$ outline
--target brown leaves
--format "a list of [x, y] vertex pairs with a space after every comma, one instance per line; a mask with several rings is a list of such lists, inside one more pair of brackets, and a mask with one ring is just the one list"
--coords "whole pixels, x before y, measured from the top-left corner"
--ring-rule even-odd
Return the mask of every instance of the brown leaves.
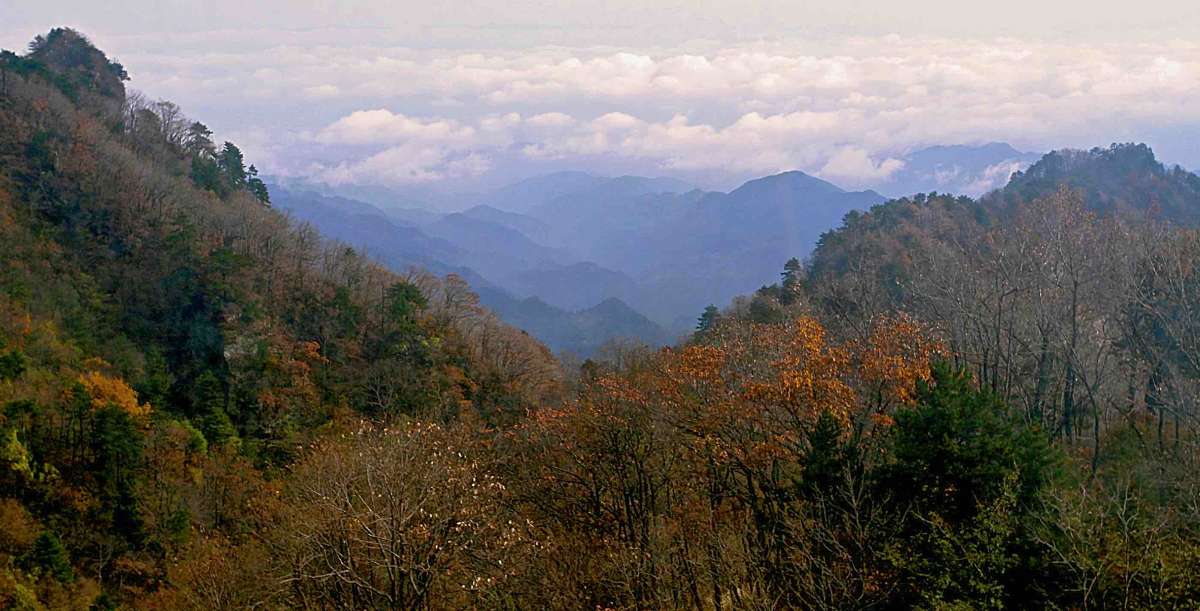
[[864, 400], [874, 413], [882, 412], [897, 405], [910, 403], [914, 397], [918, 381], [928, 381], [930, 377], [930, 361], [947, 352], [944, 344], [930, 335], [927, 329], [909, 316], [903, 314], [878, 321], [871, 328], [869, 340], [856, 342], [851, 346]]

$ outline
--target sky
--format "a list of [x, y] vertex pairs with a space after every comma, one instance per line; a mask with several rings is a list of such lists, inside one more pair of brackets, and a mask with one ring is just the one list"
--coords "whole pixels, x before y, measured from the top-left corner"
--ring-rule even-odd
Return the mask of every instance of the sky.
[[425, 1], [388, 2], [107, 0], [0, 0], [0, 48], [22, 49], [33, 36], [59, 24], [77, 28], [129, 69], [131, 87], [154, 99], [169, 99], [240, 147], [263, 173], [342, 183], [472, 190], [561, 169], [680, 177], [705, 187], [726, 188], [748, 178], [795, 168], [852, 188], [877, 184], [904, 167], [904, 154], [927, 146], [1005, 141], [1029, 151], [1147, 141], [1165, 161], [1200, 168], [1200, 3], [1180, 0], [975, 2], [942, 0], [804, 2], [799, 0]]

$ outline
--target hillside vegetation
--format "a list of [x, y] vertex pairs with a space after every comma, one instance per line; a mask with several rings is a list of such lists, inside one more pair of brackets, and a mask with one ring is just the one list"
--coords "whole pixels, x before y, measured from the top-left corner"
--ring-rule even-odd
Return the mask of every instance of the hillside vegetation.
[[[0, 486], [0, 608], [291, 609], [812, 609], [1195, 608], [1200, 602], [1200, 484], [1195, 407], [1200, 389], [1200, 233], [1193, 226], [1195, 176], [1161, 167], [1138, 145], [1052, 155], [981, 200], [920, 194], [849, 214], [806, 261], [786, 260], [781, 281], [702, 315], [688, 340], [664, 350], [610, 343], [581, 364], [560, 365], [541, 344], [489, 314], [459, 276], [393, 272], [270, 207], [272, 195], [231, 142], [216, 146], [208, 130], [168, 102], [149, 102], [124, 90], [125, 71], [76, 32], [60, 28], [36, 40], [27, 54], [0, 56]], [[875, 201], [797, 173], [704, 199], [702, 227], [744, 201], [763, 223], [784, 222], [779, 204], [800, 189], [829, 191], [834, 203]], [[596, 305], [593, 321], [632, 317], [618, 300]], [[756, 258], [785, 247], [789, 236], [776, 232]]]
[[443, 421], [502, 422], [521, 415], [522, 405], [554, 395], [560, 379], [557, 365], [541, 345], [484, 312], [461, 280], [420, 275], [401, 277], [271, 210], [267, 194], [232, 144], [215, 147], [202, 124], [185, 119], [176, 106], [125, 94], [123, 70], [71, 30], [53, 30], [22, 57], [6, 53], [0, 65], [0, 268], [0, 482], [0, 606], [43, 604], [54, 608], [128, 602], [164, 587], [175, 562], [219, 545], [259, 536], [274, 519], [282, 472], [320, 440], [360, 427], [359, 420], [383, 421], [405, 416]]

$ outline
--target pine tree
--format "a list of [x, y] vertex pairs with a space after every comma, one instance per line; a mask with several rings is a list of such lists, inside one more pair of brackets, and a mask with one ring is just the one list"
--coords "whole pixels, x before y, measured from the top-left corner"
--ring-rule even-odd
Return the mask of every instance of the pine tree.
[[269, 192], [265, 184], [258, 176], [258, 171], [252, 163], [247, 170], [247, 188], [250, 192], [257, 200], [266, 205], [270, 205], [270, 199]]
[[798, 259], [793, 257], [786, 262], [782, 276], [781, 290], [779, 297], [780, 303], [784, 305], [788, 305], [794, 302], [799, 295], [802, 266]]
[[237, 430], [230, 419], [226, 410], [226, 395], [220, 381], [211, 371], [206, 371], [195, 381], [193, 393], [193, 404], [201, 423], [201, 430], [208, 441], [211, 445], [222, 445], [237, 437]]
[[230, 142], [226, 141], [217, 157], [217, 164], [231, 192], [246, 188], [247, 178], [243, 154], [237, 146]]
[[706, 333], [714, 327], [720, 316], [718, 308], [714, 305], [710, 304], [704, 310], [698, 320], [696, 328], [696, 334], [698, 335]]
[[61, 582], [69, 582], [74, 580], [74, 574], [67, 551], [57, 535], [50, 531], [43, 531], [36, 539], [31, 549], [23, 558], [23, 563], [28, 570], [35, 571], [50, 575]]

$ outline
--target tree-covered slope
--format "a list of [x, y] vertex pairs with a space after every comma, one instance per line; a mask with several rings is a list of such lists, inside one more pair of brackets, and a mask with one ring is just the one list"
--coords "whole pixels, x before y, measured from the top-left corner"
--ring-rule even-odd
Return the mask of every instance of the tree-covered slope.
[[190, 557], [200, 543], [252, 537], [274, 494], [270, 475], [292, 463], [310, 443], [361, 418], [469, 418], [502, 424], [522, 402], [556, 391], [558, 367], [543, 346], [486, 313], [461, 281], [418, 274], [402, 277], [270, 209], [268, 191], [232, 143], [216, 146], [202, 123], [187, 120], [175, 105], [125, 93], [124, 70], [72, 30], [59, 29], [37, 39], [26, 56], [6, 52], [0, 60], [0, 315], [0, 607], [107, 608], [153, 594], [165, 583], [173, 564]]
[[1063, 186], [1082, 191], [1085, 206], [1098, 213], [1137, 213], [1146, 217], [1189, 225], [1200, 225], [1200, 177], [1177, 166], [1169, 168], [1157, 160], [1152, 150], [1145, 144], [1125, 143], [1085, 150], [1064, 149], [1050, 152], [1026, 170], [1015, 174], [1005, 187], [986, 198], [1009, 205], [1044, 197]]

